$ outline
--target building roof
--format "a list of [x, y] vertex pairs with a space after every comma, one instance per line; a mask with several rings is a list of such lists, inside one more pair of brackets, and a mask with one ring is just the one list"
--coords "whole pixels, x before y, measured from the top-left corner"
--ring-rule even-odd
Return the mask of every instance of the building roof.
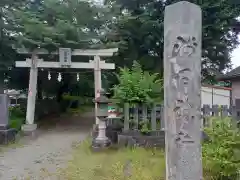
[[220, 80], [230, 80], [237, 77], [240, 77], [240, 66], [238, 66], [238, 67], [227, 73], [223, 75], [218, 76], [217, 79]]
[[4, 90], [4, 94], [5, 93], [9, 95], [19, 95], [22, 93], [18, 90], [10, 89], [6, 90]]
[[202, 87], [206, 87], [216, 89], [226, 90], [231, 91], [232, 89], [232, 88], [220, 86], [212, 85], [206, 84], [202, 84]]

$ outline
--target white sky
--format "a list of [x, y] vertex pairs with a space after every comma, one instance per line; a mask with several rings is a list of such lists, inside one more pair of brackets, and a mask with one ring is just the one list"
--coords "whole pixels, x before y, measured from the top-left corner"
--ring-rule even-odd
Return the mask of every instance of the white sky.
[[233, 65], [233, 68], [237, 68], [235, 67], [240, 66], [240, 45], [238, 48], [233, 51], [231, 60]]
[[[233, 65], [233, 68], [237, 68], [235, 67], [240, 66], [240, 45], [239, 47], [235, 49], [232, 53], [232, 56], [231, 60]], [[239, 36], [239, 41], [240, 39], [240, 34]]]

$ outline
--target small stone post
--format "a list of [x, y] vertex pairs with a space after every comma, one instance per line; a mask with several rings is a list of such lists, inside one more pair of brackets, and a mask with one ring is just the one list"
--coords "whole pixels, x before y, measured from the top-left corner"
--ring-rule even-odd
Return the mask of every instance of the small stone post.
[[202, 18], [200, 6], [184, 1], [182, 1], [166, 7], [165, 11], [164, 28], [164, 107], [166, 156], [166, 180], [202, 180], [201, 142], [201, 99], [200, 95], [201, 85], [201, 52]]

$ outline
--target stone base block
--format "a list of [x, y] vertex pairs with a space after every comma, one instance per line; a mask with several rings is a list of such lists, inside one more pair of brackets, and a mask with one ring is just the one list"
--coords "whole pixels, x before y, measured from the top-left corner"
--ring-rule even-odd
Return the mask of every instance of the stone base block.
[[6, 144], [10, 143], [15, 142], [17, 133], [17, 130], [12, 128], [8, 129], [1, 129], [0, 132], [0, 144]]
[[28, 136], [34, 138], [37, 136], [37, 131], [36, 133], [37, 128], [37, 124], [24, 124], [21, 129], [22, 131], [22, 135], [24, 136]]
[[[117, 144], [118, 142], [118, 133], [121, 133], [122, 131], [122, 127], [117, 125], [113, 126], [114, 125], [110, 125], [106, 127], [106, 136], [108, 137], [112, 144]], [[96, 124], [93, 128], [91, 135], [92, 133], [92, 138], [96, 138], [98, 135], [98, 127]]]
[[109, 146], [110, 148], [111, 142], [109, 139], [103, 140], [99, 140], [96, 138], [94, 138], [92, 142], [92, 150], [96, 152], [103, 151], [103, 150], [108, 149]]

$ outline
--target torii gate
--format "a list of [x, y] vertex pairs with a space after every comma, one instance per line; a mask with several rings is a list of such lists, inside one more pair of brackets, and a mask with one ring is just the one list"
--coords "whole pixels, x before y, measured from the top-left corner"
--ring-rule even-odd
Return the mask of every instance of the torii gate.
[[[101, 89], [101, 69], [115, 69], [115, 63], [106, 63], [105, 61], [101, 61], [100, 56], [109, 57], [113, 56], [113, 53], [117, 52], [119, 48], [105, 49], [95, 50], [91, 49], [87, 50], [77, 49], [72, 50], [69, 48], [59, 48], [59, 52], [51, 52], [51, 53], [44, 49], [37, 49], [32, 52], [26, 49], [19, 49], [17, 50], [19, 54], [30, 54], [32, 55], [31, 59], [27, 58], [26, 61], [16, 61], [16, 67], [30, 67], [29, 87], [27, 105], [26, 124], [22, 128], [23, 131], [27, 133], [32, 133], [36, 130], [37, 126], [34, 122], [35, 106], [37, 90], [37, 86], [38, 68], [63, 68], [86, 69], [94, 69], [95, 96], [95, 99], [98, 95], [98, 93]], [[43, 59], [39, 59], [37, 55], [42, 55], [45, 54], [50, 54], [59, 55], [59, 62], [44, 62]], [[88, 63], [84, 62], [71, 62], [71, 56], [94, 56], [94, 60], [90, 60]], [[97, 104], [95, 102], [95, 112], [97, 108]], [[96, 125], [99, 121], [96, 116]]]

